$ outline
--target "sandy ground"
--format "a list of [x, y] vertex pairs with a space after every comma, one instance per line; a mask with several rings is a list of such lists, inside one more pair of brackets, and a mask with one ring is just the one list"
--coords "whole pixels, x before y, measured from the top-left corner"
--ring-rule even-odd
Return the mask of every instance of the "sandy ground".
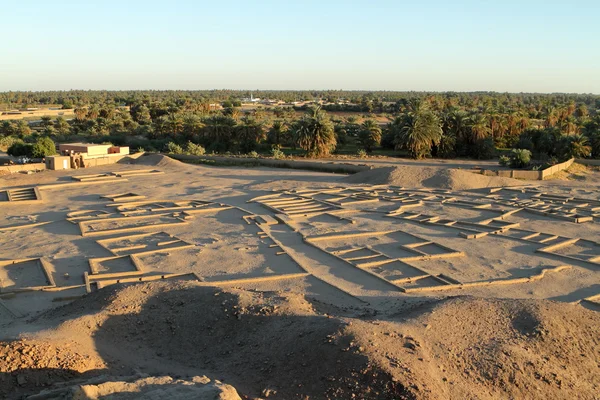
[[[43, 257], [55, 289], [14, 292], [19, 289], [50, 285], [37, 261], [0, 265], [0, 341], [0, 381], [8, 398], [57, 389], [52, 383], [70, 381], [69, 395], [82, 390], [115, 392], [171, 390], [174, 396], [189, 389], [245, 398], [593, 398], [600, 391], [598, 337], [600, 305], [587, 299], [600, 294], [599, 198], [600, 172], [578, 170], [570, 180], [531, 182], [483, 178], [463, 171], [454, 172], [441, 163], [401, 169], [385, 167], [350, 176], [294, 170], [197, 166], [154, 155], [123, 164], [78, 171], [49, 171], [31, 175], [18, 174], [0, 177], [0, 189], [74, 183], [71, 176], [153, 169], [163, 174], [133, 176], [121, 181], [41, 189], [43, 201], [26, 204], [0, 202], [0, 261]], [[135, 205], [119, 211], [103, 195], [134, 192], [159, 205]], [[63, 364], [33, 356], [24, 361], [23, 341], [66, 357]], [[188, 215], [173, 201], [200, 200], [220, 210]], [[79, 219], [90, 226], [92, 236], [83, 236], [78, 224], [66, 220], [69, 213], [88, 210], [95, 216]], [[169, 277], [173, 278], [123, 288], [112, 280]], [[85, 274], [92, 274], [90, 259], [97, 259], [98, 270], [86, 295]], [[531, 188], [495, 191], [490, 187], [531, 185]], [[272, 222], [259, 225], [247, 218], [263, 215]], [[493, 232], [474, 240], [460, 234], [476, 232]], [[546, 253], [540, 248], [579, 239]], [[576, 224], [573, 215], [590, 221]], [[549, 353], [546, 343], [553, 343], [555, 353]], [[121, 219], [135, 215], [149, 218]], [[128, 228], [126, 232], [102, 231]], [[499, 231], [501, 224], [514, 227]], [[163, 245], [163, 250], [144, 254]], [[67, 396], [64, 388], [56, 395]], [[38, 226], [18, 226], [46, 222]]]

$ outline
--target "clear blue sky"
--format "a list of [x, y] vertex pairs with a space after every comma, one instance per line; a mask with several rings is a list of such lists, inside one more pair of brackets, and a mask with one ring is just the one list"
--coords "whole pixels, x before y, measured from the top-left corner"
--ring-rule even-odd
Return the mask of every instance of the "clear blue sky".
[[100, 0], [96, 1], [0, 0], [0, 90], [109, 89], [336, 89], [462, 91], [486, 90], [517, 92], [575, 92], [600, 93], [600, 0], [583, 0], [576, 2], [545, 0], [448, 1], [352, 0], [288, 1], [284, 0], [206, 1]]

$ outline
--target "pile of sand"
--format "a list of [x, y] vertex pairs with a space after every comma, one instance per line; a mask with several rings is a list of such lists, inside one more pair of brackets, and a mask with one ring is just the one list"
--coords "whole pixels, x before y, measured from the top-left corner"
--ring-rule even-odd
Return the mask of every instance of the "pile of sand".
[[355, 174], [343, 179], [343, 182], [350, 183], [358, 183], [374, 185], [382, 184], [412, 188], [418, 188], [423, 187], [454, 190], [463, 190], [480, 188], [522, 185], [523, 182], [512, 178], [492, 177], [457, 169], [443, 169], [435, 167], [423, 167], [402, 166], [398, 167], [383, 167], [365, 171]]
[[406, 319], [400, 323], [382, 322], [375, 326], [365, 323], [353, 324], [349, 332], [357, 338], [357, 344], [366, 348], [365, 353], [372, 362], [380, 366], [420, 399], [575, 399], [596, 399], [600, 389], [600, 375], [597, 370], [600, 363], [600, 314], [577, 305], [541, 300], [482, 299], [469, 297], [447, 299], [433, 305], [427, 305], [408, 313], [395, 316], [391, 320]]
[[534, 300], [481, 299], [466, 297], [396, 304], [387, 315], [366, 309], [344, 310], [331, 306], [324, 315], [301, 295], [288, 293], [247, 291], [206, 287], [194, 282], [155, 282], [122, 287], [109, 287], [44, 315], [35, 322], [59, 326], [54, 330], [43, 332], [42, 336], [89, 340], [107, 366], [103, 374], [130, 375], [140, 371], [156, 376], [170, 375], [189, 383], [192, 376], [205, 375], [234, 386], [242, 398], [304, 399], [309, 398], [411, 399], [564, 398], [593, 399], [600, 387], [600, 336], [600, 315], [577, 305]]
[[105, 368], [104, 362], [99, 358], [76, 349], [76, 345], [72, 343], [41, 340], [27, 341], [19, 340], [11, 342], [0, 342], [0, 398], [7, 398], [9, 394], [19, 391], [39, 391], [41, 387], [48, 386], [58, 381], [66, 381], [84, 376], [88, 373]]
[[343, 320], [316, 313], [311, 305], [301, 295], [234, 290], [222, 290], [192, 282], [154, 282], [125, 287], [109, 287], [64, 307], [56, 309], [37, 319], [38, 324], [57, 322], [61, 326], [47, 334], [54, 336], [91, 337], [99, 354], [107, 363], [107, 373], [125, 375], [141, 371], [154, 375], [186, 376], [205, 375], [233, 385], [241, 395], [282, 399], [342, 398], [385, 399], [410, 398], [403, 396], [403, 388], [391, 381], [390, 376], [371, 364], [367, 357], [350, 349], [353, 338], [344, 333], [347, 323]]
[[157, 167], [163, 170], [170, 170], [181, 171], [186, 170], [191, 168], [196, 169], [198, 168], [190, 165], [161, 154], [151, 153], [147, 153], [135, 159], [129, 160], [127, 162], [133, 165], [150, 166]]

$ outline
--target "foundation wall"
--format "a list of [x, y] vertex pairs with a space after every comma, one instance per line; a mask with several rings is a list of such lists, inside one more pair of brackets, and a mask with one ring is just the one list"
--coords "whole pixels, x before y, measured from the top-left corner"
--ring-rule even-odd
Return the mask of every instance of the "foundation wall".
[[33, 164], [16, 165], [4, 166], [0, 166], [0, 171], [4, 171], [10, 173], [16, 173], [22, 171], [36, 171], [45, 170], [46, 168], [46, 164], [42, 163], [31, 163]]
[[[570, 167], [575, 160], [574, 158], [543, 170], [534, 171], [528, 170], [487, 170], [471, 171], [474, 172], [478, 172], [486, 176], [494, 176], [528, 180], [543, 180], [556, 173]], [[600, 160], [599, 160], [597, 165], [600, 165]], [[585, 160], [588, 161], [596, 161], [594, 160]], [[589, 165], [595, 165], [594, 163]]]

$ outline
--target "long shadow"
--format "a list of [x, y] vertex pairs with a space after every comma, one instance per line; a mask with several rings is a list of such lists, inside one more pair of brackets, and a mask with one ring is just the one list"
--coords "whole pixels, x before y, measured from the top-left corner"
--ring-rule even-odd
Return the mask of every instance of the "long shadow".
[[550, 300], [553, 300], [567, 302], [574, 302], [600, 293], [600, 284], [593, 284], [593, 285], [583, 288], [578, 289], [572, 292], [565, 295], [558, 296], [550, 298]]
[[[107, 364], [107, 371], [90, 371], [86, 377], [104, 373], [128, 375], [139, 371], [153, 375], [187, 376], [204, 375], [233, 385], [242, 396], [259, 397], [265, 388], [275, 388], [279, 399], [332, 398], [354, 398], [353, 394], [363, 399], [413, 399], [400, 383], [395, 383], [388, 374], [371, 366], [368, 358], [355, 347], [352, 336], [345, 331], [346, 323], [342, 319], [306, 313], [294, 302], [287, 302], [276, 292], [264, 292], [254, 300], [249, 301], [247, 296], [191, 284], [187, 286], [172, 286], [166, 291], [159, 289], [134, 311], [128, 306], [129, 300], [111, 297], [114, 289], [101, 291], [49, 313], [46, 317], [55, 322], [80, 316], [82, 308], [94, 304], [96, 309], [110, 307], [112, 312], [93, 334], [96, 351]], [[0, 382], [8, 382], [4, 386], [8, 398], [16, 398], [20, 395], [39, 392], [40, 388], [19, 385], [18, 379], [34, 382], [36, 374], [43, 371], [17, 368], [13, 373], [0, 373]], [[47, 369], [48, 381], [53, 383], [83, 377], [65, 369]]]

